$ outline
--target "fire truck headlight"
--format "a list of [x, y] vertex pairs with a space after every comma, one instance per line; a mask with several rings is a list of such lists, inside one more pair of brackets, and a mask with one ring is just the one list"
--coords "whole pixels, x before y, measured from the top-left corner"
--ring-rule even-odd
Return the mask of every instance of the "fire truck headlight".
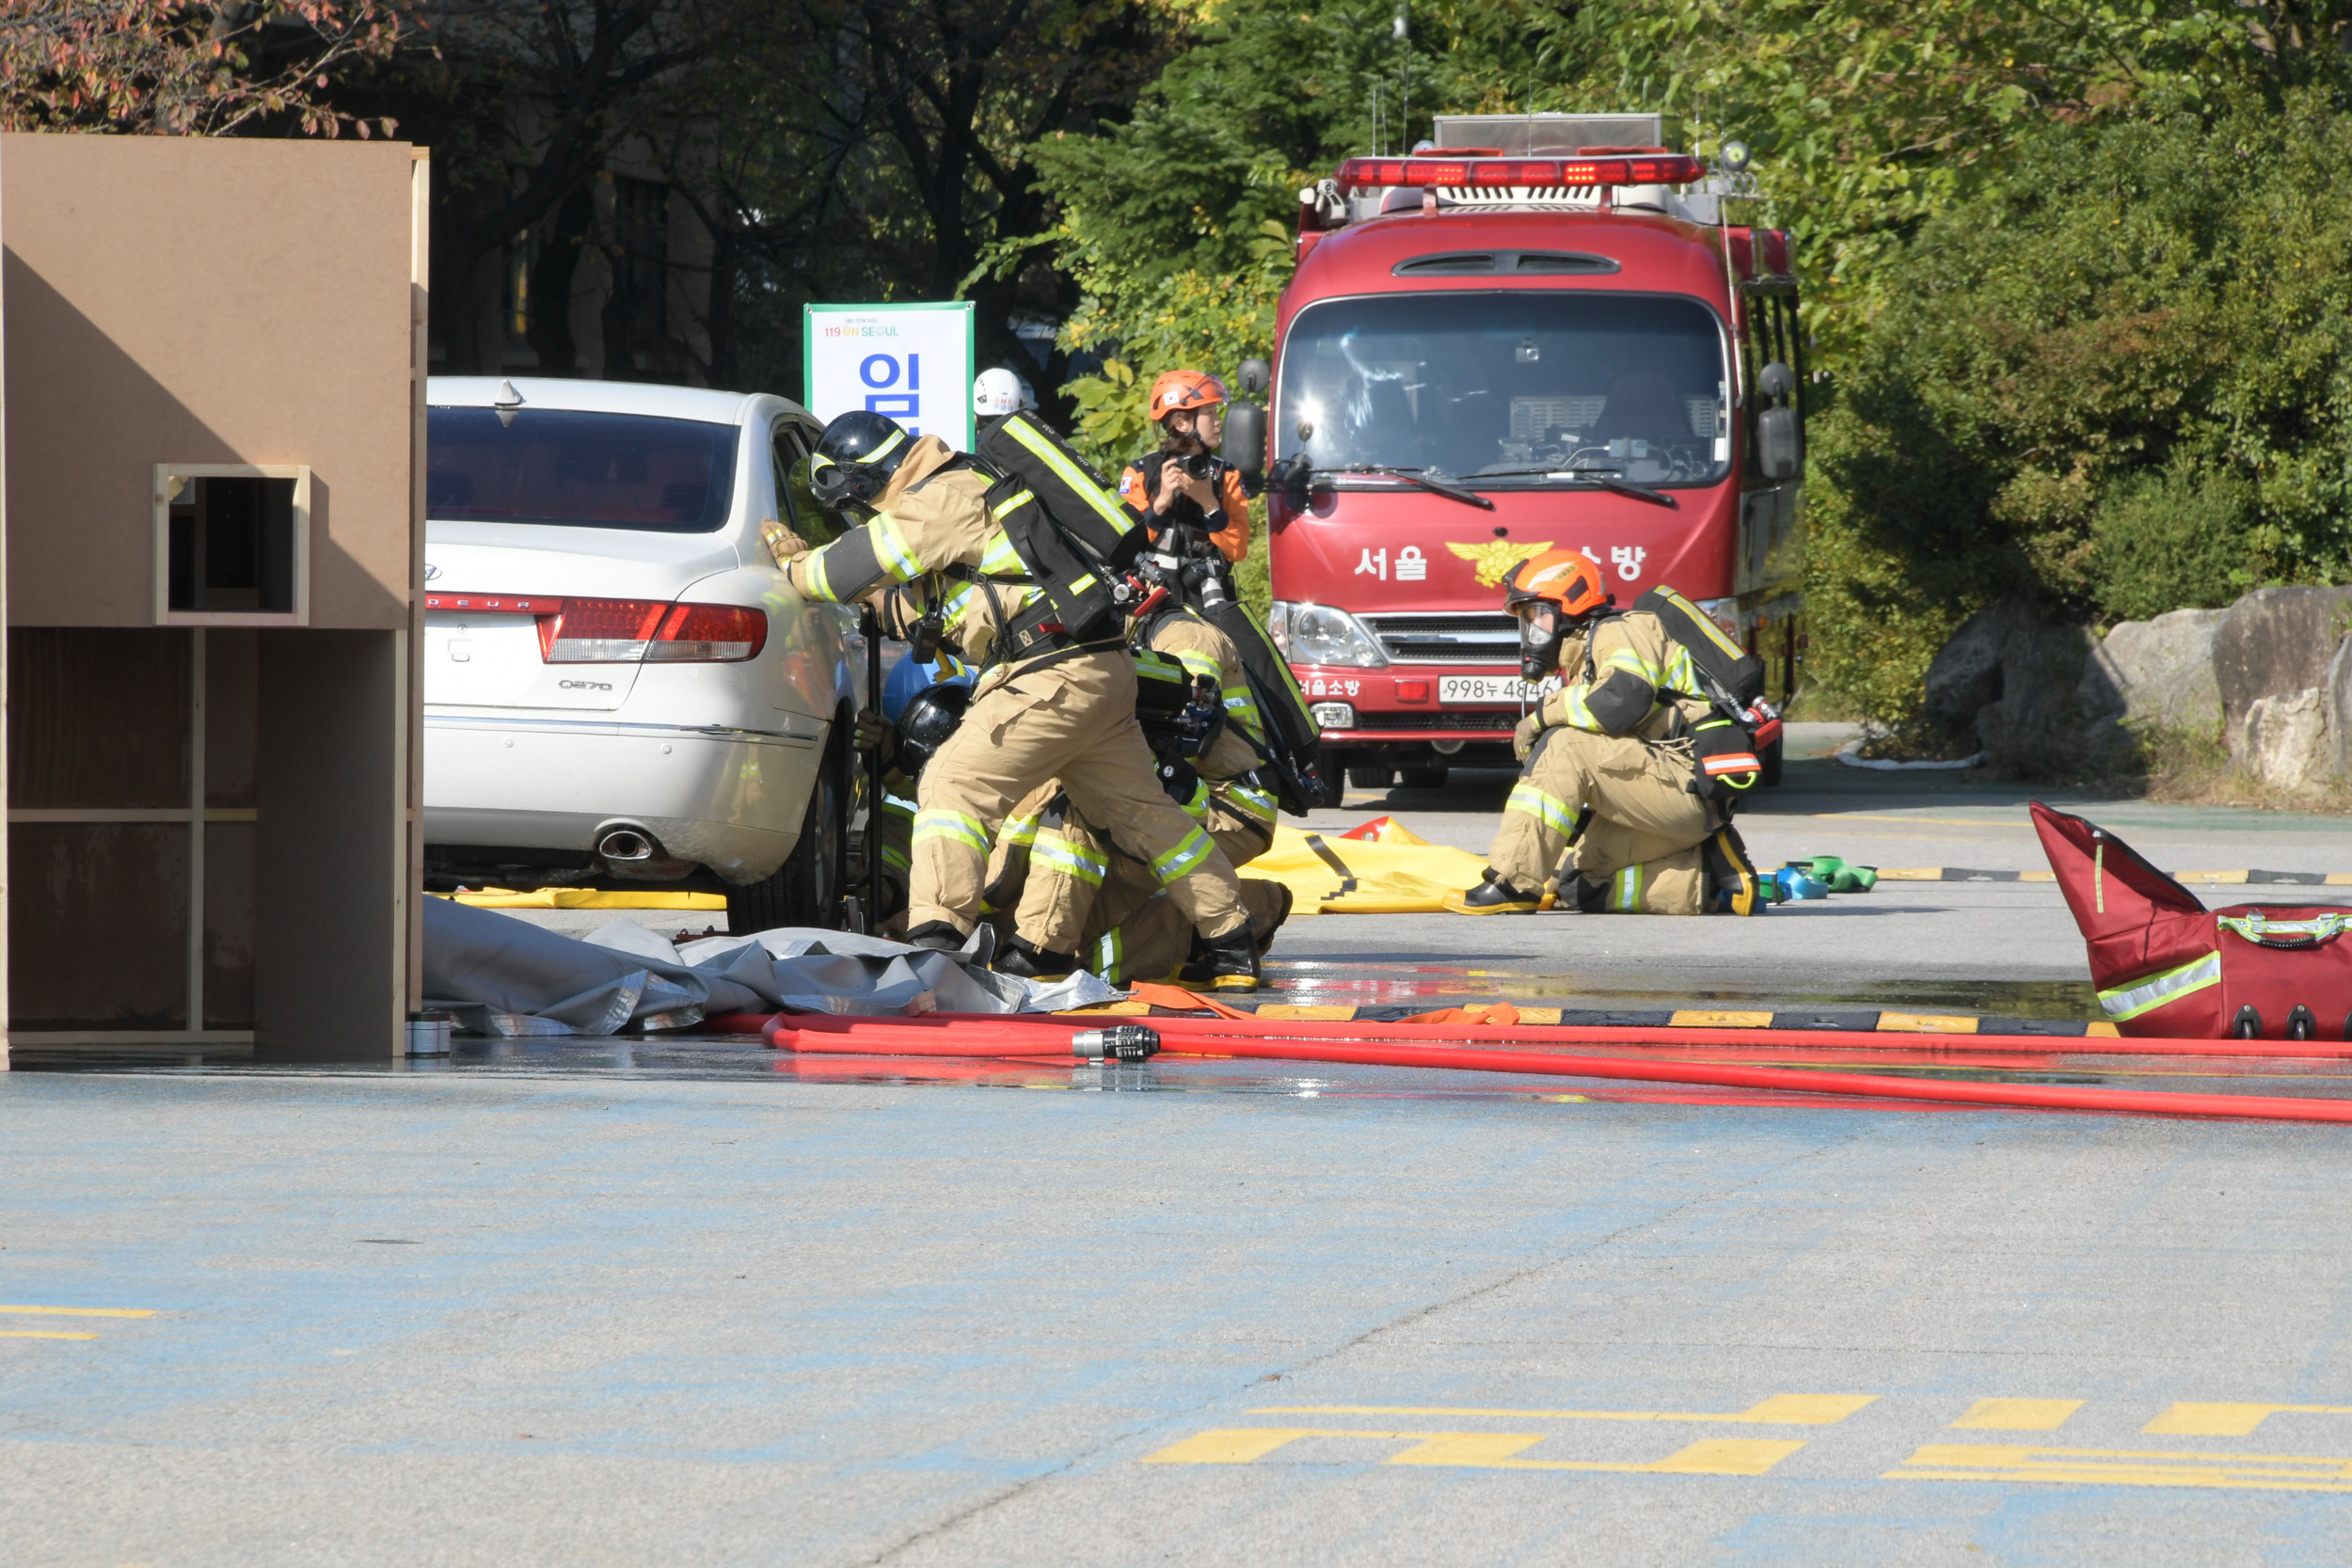
[[1388, 663], [1375, 640], [1351, 614], [1334, 608], [1309, 604], [1289, 605], [1287, 635], [1283, 640], [1285, 657], [1294, 664], [1374, 668]]
[[1343, 703], [1316, 703], [1311, 705], [1311, 714], [1318, 727], [1325, 730], [1349, 730], [1355, 726], [1355, 710], [1352, 704]]

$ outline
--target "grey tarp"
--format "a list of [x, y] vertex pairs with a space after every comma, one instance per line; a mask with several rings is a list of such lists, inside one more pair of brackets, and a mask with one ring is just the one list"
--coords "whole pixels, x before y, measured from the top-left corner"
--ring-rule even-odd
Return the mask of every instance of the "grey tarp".
[[960, 956], [824, 929], [789, 927], [744, 936], [711, 937], [676, 945], [636, 921], [619, 918], [581, 942], [513, 916], [430, 897], [424, 911], [424, 988], [429, 1007], [452, 1011], [469, 1033], [501, 1035], [610, 1034], [624, 1028], [679, 1028], [720, 1014], [788, 1010], [891, 1015], [923, 1011], [982, 1012], [1046, 1011], [1114, 999], [1122, 993], [1088, 974], [1049, 986], [994, 974], [983, 966], [977, 944]]

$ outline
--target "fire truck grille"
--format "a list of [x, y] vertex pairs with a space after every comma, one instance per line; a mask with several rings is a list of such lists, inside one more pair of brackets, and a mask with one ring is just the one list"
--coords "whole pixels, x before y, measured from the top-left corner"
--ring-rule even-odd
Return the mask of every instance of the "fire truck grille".
[[1419, 614], [1370, 615], [1362, 617], [1390, 658], [1397, 662], [1504, 664], [1517, 663], [1518, 626], [1513, 615], [1492, 614]]
[[1515, 711], [1492, 711], [1456, 710], [1436, 713], [1359, 712], [1352, 728], [1357, 731], [1494, 731], [1507, 733], [1515, 729], [1520, 716]]

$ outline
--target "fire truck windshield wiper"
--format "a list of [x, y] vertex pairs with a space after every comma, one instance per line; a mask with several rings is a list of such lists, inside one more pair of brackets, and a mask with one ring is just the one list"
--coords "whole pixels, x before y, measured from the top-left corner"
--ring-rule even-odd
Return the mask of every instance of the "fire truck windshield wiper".
[[1508, 477], [1541, 477], [1561, 479], [1599, 487], [1670, 508], [1678, 508], [1678, 503], [1672, 496], [1653, 488], [1624, 480], [1610, 470], [1591, 468], [1567, 469], [1537, 466], [1481, 469], [1469, 477], [1475, 479]]
[[1421, 469], [1377, 465], [1352, 465], [1344, 468], [1314, 470], [1319, 474], [1346, 475], [1379, 475], [1398, 478], [1447, 498], [1490, 511], [1496, 509], [1493, 501], [1466, 488], [1427, 477]]

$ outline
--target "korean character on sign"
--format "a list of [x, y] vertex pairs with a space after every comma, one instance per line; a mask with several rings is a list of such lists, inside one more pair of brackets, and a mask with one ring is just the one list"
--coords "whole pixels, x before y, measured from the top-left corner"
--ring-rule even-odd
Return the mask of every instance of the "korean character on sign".
[[1408, 545], [1399, 551], [1395, 560], [1395, 580], [1402, 582], [1425, 580], [1427, 573], [1427, 561], [1418, 546]]
[[1355, 575], [1375, 575], [1381, 580], [1388, 580], [1388, 553], [1385, 547], [1375, 551], [1369, 546], [1364, 546]]

